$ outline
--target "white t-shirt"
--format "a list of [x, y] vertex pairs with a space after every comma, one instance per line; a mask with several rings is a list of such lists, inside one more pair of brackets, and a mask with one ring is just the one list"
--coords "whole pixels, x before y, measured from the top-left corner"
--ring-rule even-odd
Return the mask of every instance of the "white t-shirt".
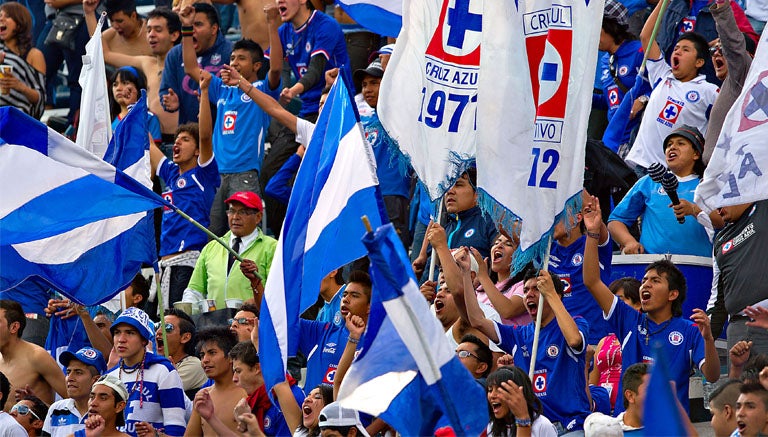
[[[548, 418], [541, 414], [536, 420], [532, 422], [531, 433], [531, 437], [557, 437], [558, 435], [557, 430]], [[491, 433], [492, 429], [492, 422], [488, 423], [486, 432], [489, 437], [505, 437], [512, 434], [508, 432], [501, 435], [495, 435]]]
[[316, 125], [313, 123], [301, 118], [297, 118], [297, 122], [295, 140], [298, 143], [303, 145], [308, 146]]
[[11, 415], [0, 410], [0, 437], [26, 437], [29, 435], [26, 431]]
[[702, 135], [706, 134], [709, 113], [718, 93], [718, 87], [706, 81], [706, 76], [700, 75], [688, 82], [682, 82], [674, 78], [671, 67], [662, 59], [648, 60], [647, 67], [650, 80], [654, 87], [644, 113], [637, 137], [626, 159], [628, 163], [648, 168], [652, 163], [658, 162], [666, 167], [665, 156], [663, 152], [663, 141], [675, 128], [685, 124], [698, 128]]

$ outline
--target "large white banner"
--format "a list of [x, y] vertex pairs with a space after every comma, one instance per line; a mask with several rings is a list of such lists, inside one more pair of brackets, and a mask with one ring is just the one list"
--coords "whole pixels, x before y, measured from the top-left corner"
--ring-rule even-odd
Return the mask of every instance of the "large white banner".
[[590, 109], [603, 9], [603, 0], [521, 0], [517, 1], [485, 0], [483, 51], [480, 64], [481, 72], [478, 84], [477, 133], [478, 187], [481, 191], [481, 202], [509, 231], [513, 222], [522, 218], [521, 249], [526, 250], [539, 241], [551, 230], [556, 216], [565, 209], [569, 200], [577, 201], [583, 182], [587, 125]]
[[[438, 198], [475, 158], [477, 121], [477, 93], [480, 64], [483, 23], [483, 3], [490, 0], [419, 0], [408, 2], [404, 9], [403, 27], [382, 82], [378, 109], [381, 122], [391, 137], [397, 141], [403, 153], [410, 158], [412, 166], [427, 188], [432, 199]], [[496, 76], [495, 81], [505, 81], [509, 78]], [[505, 7], [505, 2], [498, 1], [496, 7]], [[507, 71], [506, 67], [500, 68], [495, 71]]]
[[109, 91], [107, 86], [105, 65], [103, 56], [101, 31], [105, 17], [104, 14], [98, 22], [97, 28], [86, 45], [86, 53], [83, 57], [83, 64], [79, 78], [79, 83], [82, 89], [78, 129], [76, 143], [97, 156], [103, 158], [112, 136], [109, 103]]
[[765, 173], [768, 168], [768, 149], [765, 144], [768, 133], [768, 42], [768, 33], [763, 33], [741, 94], [731, 108], [726, 117], [716, 146], [704, 174], [703, 180], [698, 186], [695, 193], [695, 202], [707, 213], [719, 207], [749, 203], [768, 198], [768, 177]]

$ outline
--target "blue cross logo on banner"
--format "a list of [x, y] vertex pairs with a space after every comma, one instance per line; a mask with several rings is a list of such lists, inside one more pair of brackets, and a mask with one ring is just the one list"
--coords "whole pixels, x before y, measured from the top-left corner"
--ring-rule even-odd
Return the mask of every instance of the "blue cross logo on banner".
[[460, 49], [463, 48], [464, 39], [467, 31], [471, 31], [482, 32], [482, 15], [471, 13], [469, 7], [470, 0], [455, 0], [455, 6], [448, 10], [448, 18], [447, 23], [450, 28], [446, 45]]
[[741, 132], [750, 129], [768, 122], [768, 87], [765, 82], [768, 77], [768, 70], [761, 73], [756, 82], [749, 91], [742, 106], [742, 117], [740, 121], [738, 131]]

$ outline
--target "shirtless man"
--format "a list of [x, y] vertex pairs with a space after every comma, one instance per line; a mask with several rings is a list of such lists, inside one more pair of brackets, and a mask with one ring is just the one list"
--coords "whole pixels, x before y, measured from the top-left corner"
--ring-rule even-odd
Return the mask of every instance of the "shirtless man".
[[[32, 392], [47, 404], [51, 404], [54, 400], [54, 391], [63, 397], [67, 396], [64, 374], [50, 354], [42, 348], [21, 339], [26, 322], [26, 318], [20, 304], [11, 300], [0, 300], [0, 372], [4, 373], [11, 383], [11, 387], [20, 399], [19, 393], [28, 391]], [[5, 404], [8, 411], [14, 404], [10, 402]]]
[[232, 360], [228, 356], [230, 351], [237, 343], [237, 336], [226, 327], [212, 327], [200, 331], [198, 335], [201, 363], [206, 375], [215, 382], [211, 387], [200, 390], [195, 397], [195, 409], [187, 425], [185, 436], [216, 436], [220, 434], [206, 420], [202, 419], [197, 407], [205, 399], [209, 398], [216, 407], [214, 414], [217, 420], [225, 425], [234, 433], [238, 433], [234, 413], [234, 409], [239, 400], [247, 396], [246, 391], [233, 382], [233, 375]]
[[[110, 50], [132, 56], [151, 56], [152, 52], [148, 43], [144, 36], [145, 32], [146, 20], [137, 14], [135, 0], [106, 0], [106, 7], [107, 16], [112, 26], [102, 33], [102, 42], [104, 47], [109, 47]], [[93, 35], [97, 25], [97, 19], [95, 11], [99, 1], [88, 1], [84, 0], [83, 5], [85, 17], [89, 35]]]
[[[131, 66], [142, 70], [147, 78], [147, 96], [149, 110], [159, 118], [162, 133], [173, 135], [178, 124], [178, 113], [166, 112], [162, 106], [158, 92], [166, 55], [171, 48], [179, 41], [181, 24], [177, 15], [165, 9], [155, 9], [147, 14], [146, 25], [146, 32], [140, 36], [145, 37], [151, 51], [149, 56], [132, 56], [113, 49], [107, 43], [103, 44], [103, 50], [105, 63], [118, 67]], [[100, 0], [83, 0], [83, 6], [87, 16], [92, 16]]]
[[237, 6], [239, 19], [241, 27], [241, 34], [243, 39], [250, 39], [258, 43], [262, 50], [266, 51], [269, 46], [269, 29], [264, 12], [264, 8], [275, 4], [275, 0], [214, 0], [213, 2], [219, 4], [230, 4], [235, 3]]

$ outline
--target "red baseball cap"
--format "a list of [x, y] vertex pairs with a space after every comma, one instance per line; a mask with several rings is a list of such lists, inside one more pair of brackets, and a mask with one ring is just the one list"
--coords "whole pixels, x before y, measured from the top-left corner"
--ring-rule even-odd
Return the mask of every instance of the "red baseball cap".
[[248, 191], [242, 191], [236, 193], [224, 201], [227, 205], [232, 202], [238, 202], [249, 208], [252, 208], [261, 211], [263, 207], [262, 199], [255, 193]]

